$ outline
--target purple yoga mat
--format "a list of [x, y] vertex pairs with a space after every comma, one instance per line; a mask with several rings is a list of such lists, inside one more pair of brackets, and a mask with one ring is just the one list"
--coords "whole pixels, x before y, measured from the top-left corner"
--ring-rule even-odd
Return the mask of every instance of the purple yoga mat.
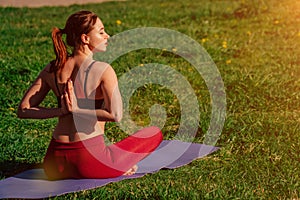
[[187, 164], [198, 158], [203, 157], [219, 149], [218, 147], [210, 146], [202, 144], [184, 142], [176, 140], [164, 140], [154, 153], [151, 154], [146, 158], [138, 163], [138, 169], [137, 173], [131, 176], [121, 176], [116, 178], [102, 179], [72, 179], [53, 181], [49, 181], [45, 175], [43, 169], [34, 169], [23, 172], [17, 175], [0, 181], [0, 198], [17, 198], [30, 199], [51, 197], [79, 191], [91, 189], [103, 186], [109, 183], [116, 182], [126, 179], [138, 178], [143, 176], [148, 173], [153, 173], [163, 168], [173, 169]]

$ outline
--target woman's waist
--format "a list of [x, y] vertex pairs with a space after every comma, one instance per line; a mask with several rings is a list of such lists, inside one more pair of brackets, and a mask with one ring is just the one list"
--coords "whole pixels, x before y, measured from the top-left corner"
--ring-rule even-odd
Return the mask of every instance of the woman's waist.
[[58, 123], [53, 133], [53, 138], [59, 141], [64, 142], [76, 142], [90, 139], [91, 138], [99, 136], [104, 134], [104, 131], [105, 123], [97, 123], [93, 125], [91, 124], [87, 124], [83, 126], [81, 125], [77, 125], [73, 123]]
[[78, 135], [77, 137], [70, 139], [72, 138], [67, 138], [70, 136], [64, 135], [53, 135], [53, 137], [50, 143], [50, 147], [51, 147], [54, 149], [65, 149], [63, 150], [74, 149], [87, 148], [93, 146], [105, 145], [104, 135], [103, 134], [99, 134], [97, 135], [89, 135], [89, 137], [81, 137]]
[[105, 122], [99, 121], [93, 121], [85, 119], [75, 118], [67, 116], [68, 117], [65, 117], [59, 118], [58, 122], [55, 128], [54, 133], [63, 134], [75, 134], [77, 133], [83, 135], [90, 135], [94, 133], [99, 134], [104, 134]]

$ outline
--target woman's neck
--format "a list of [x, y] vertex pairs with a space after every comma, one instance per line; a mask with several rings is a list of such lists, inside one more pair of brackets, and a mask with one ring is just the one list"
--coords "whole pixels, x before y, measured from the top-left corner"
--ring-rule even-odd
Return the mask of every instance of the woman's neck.
[[78, 67], [88, 65], [93, 59], [93, 54], [90, 52], [85, 52], [78, 50], [80, 51], [75, 51], [73, 55], [73, 57], [75, 61], [75, 62]]

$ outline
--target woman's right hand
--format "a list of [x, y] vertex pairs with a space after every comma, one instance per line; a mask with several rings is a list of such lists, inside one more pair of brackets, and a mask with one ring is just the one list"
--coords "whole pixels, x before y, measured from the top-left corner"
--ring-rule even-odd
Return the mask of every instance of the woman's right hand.
[[63, 95], [62, 96], [62, 108], [61, 106], [62, 112], [67, 114], [70, 113], [74, 113], [78, 107], [77, 102], [76, 95], [75, 97], [74, 91], [73, 84], [71, 80], [68, 80], [67, 83], [66, 89]]
[[69, 91], [70, 85], [69, 87], [69, 82], [72, 82], [68, 80], [67, 85], [65, 88], [64, 92], [61, 96], [61, 111], [62, 115], [65, 115], [73, 112], [72, 97], [72, 92]]

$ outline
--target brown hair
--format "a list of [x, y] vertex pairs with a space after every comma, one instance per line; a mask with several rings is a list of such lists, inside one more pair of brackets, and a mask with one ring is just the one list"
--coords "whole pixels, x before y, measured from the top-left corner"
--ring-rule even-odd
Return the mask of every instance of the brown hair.
[[67, 50], [67, 47], [61, 35], [66, 34], [66, 42], [68, 46], [72, 48], [72, 55], [75, 48], [80, 48], [81, 42], [81, 35], [89, 33], [93, 28], [94, 24], [95, 24], [98, 17], [96, 14], [90, 11], [79, 11], [69, 16], [64, 29], [60, 29], [56, 27], [53, 28], [52, 33], [52, 38], [54, 50], [56, 57], [54, 64], [51, 65], [50, 72], [56, 72], [64, 66], [67, 60], [70, 55]]

